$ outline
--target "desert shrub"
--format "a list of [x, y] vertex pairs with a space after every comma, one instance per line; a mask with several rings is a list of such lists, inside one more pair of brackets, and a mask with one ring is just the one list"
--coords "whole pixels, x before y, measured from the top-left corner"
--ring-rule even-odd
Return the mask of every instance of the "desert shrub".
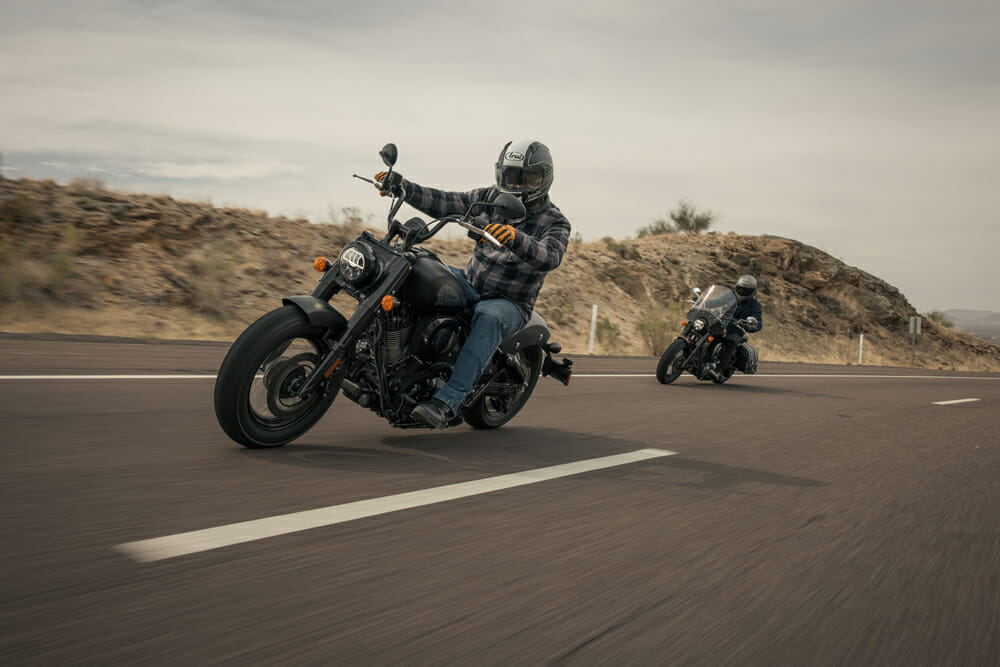
[[942, 311], [935, 310], [927, 313], [926, 317], [937, 324], [949, 328], [954, 328], [954, 322], [948, 319]]
[[570, 241], [571, 245], [574, 249], [579, 249], [583, 242], [583, 237], [579, 232], [575, 232], [572, 236]]
[[4, 202], [2, 208], [0, 208], [0, 221], [7, 223], [13, 223], [30, 219], [36, 214], [38, 207], [38, 203], [33, 199], [24, 195], [19, 195]]
[[68, 185], [69, 190], [80, 193], [103, 192], [107, 189], [104, 182], [97, 178], [90, 178], [80, 177], [72, 180]]
[[678, 231], [674, 225], [665, 219], [661, 218], [648, 225], [639, 229], [637, 233], [639, 238], [643, 238], [648, 236], [672, 234]]
[[568, 303], [564, 302], [561, 305], [547, 308], [544, 315], [552, 322], [555, 324], [563, 326], [567, 325], [571, 323], [572, 306]]
[[[706, 230], [715, 222], [717, 218], [716, 214], [706, 211], [702, 212], [698, 212], [695, 206], [690, 202], [686, 200], [680, 200], [678, 207], [668, 213], [669, 218], [673, 221], [673, 228], [677, 231], [696, 234]], [[665, 226], [670, 226], [665, 220], [661, 220]]]
[[328, 206], [328, 214], [331, 224], [343, 226], [357, 234], [364, 226], [371, 226], [372, 216], [363, 216], [360, 209], [356, 207], [343, 207], [338, 211], [332, 206]]
[[67, 223], [60, 228], [60, 235], [61, 239], [57, 246], [57, 250], [50, 259], [53, 272], [53, 287], [57, 287], [70, 276], [76, 263], [79, 249], [86, 234], [85, 230], [79, 229], [71, 223]]
[[605, 351], [609, 351], [613, 349], [621, 334], [620, 326], [610, 321], [606, 316], [601, 316], [596, 323], [596, 330], [595, 334], [598, 342]]
[[188, 264], [190, 278], [186, 285], [192, 306], [198, 311], [209, 315], [222, 317], [228, 314], [232, 308], [230, 299], [226, 298], [225, 284], [227, 276], [233, 271], [233, 263], [224, 244], [215, 243], [192, 256]]
[[675, 318], [671, 314], [671, 308], [654, 302], [649, 302], [643, 309], [640, 317], [635, 326], [637, 334], [645, 344], [650, 355], [657, 356], [663, 352], [676, 334]]
[[17, 271], [15, 271], [15, 249], [12, 244], [0, 242], [0, 302], [15, 301], [20, 292], [20, 280]]
[[609, 236], [602, 239], [609, 251], [624, 259], [631, 260], [636, 260], [641, 259], [641, 255], [637, 248], [625, 243], [617, 241], [613, 238]]

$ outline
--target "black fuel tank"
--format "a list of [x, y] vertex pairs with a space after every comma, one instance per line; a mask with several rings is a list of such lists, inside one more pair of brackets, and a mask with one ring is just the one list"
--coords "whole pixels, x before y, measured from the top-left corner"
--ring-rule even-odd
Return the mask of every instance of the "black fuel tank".
[[448, 267], [435, 258], [427, 257], [418, 257], [414, 263], [410, 274], [399, 291], [398, 298], [418, 311], [431, 311], [439, 313], [459, 312], [465, 309], [467, 300], [463, 286]]

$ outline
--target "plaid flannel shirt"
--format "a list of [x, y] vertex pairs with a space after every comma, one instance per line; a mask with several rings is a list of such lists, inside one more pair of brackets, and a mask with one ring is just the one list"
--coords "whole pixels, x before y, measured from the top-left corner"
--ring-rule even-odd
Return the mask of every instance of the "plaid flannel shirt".
[[[513, 242], [508, 246], [496, 247], [487, 242], [476, 243], [472, 257], [463, 271], [467, 280], [482, 298], [505, 298], [513, 303], [528, 322], [546, 273], [556, 268], [560, 263], [567, 248], [570, 236], [571, 225], [561, 212], [547, 197], [540, 206], [514, 225], [516, 232]], [[465, 213], [473, 202], [493, 201], [499, 193], [496, 187], [481, 188], [467, 192], [448, 192], [420, 186], [404, 180], [406, 194], [405, 201], [424, 214], [438, 218], [452, 214]], [[486, 208], [481, 211], [492, 223], [509, 224], [495, 209]]]

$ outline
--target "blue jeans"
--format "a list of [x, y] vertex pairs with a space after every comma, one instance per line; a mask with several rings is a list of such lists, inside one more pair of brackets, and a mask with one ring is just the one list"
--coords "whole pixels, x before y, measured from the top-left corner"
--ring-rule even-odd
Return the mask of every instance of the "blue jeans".
[[503, 337], [520, 329], [526, 322], [514, 303], [502, 298], [481, 299], [464, 277], [459, 269], [450, 267], [462, 284], [470, 303], [474, 303], [472, 329], [459, 354], [449, 381], [434, 396], [449, 406], [453, 414], [457, 414], [462, 401], [470, 394], [498, 347]]

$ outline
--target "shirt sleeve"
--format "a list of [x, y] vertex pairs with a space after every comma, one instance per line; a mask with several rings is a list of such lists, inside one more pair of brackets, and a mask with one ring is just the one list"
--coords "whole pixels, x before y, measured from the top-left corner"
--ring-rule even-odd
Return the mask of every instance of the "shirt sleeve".
[[403, 183], [406, 192], [405, 201], [419, 211], [434, 218], [439, 218], [454, 214], [464, 214], [474, 202], [483, 201], [486, 197], [489, 188], [482, 188], [466, 192], [451, 192], [420, 186], [404, 178]]
[[763, 328], [762, 312], [762, 308], [759, 302], [755, 298], [751, 305], [751, 312], [750, 316], [756, 318], [757, 322], [757, 326], [750, 332], [753, 333], [759, 332]]
[[565, 218], [559, 217], [554, 219], [539, 236], [535, 237], [520, 232], [516, 233], [510, 250], [535, 270], [547, 272], [559, 266], [567, 248], [570, 236], [571, 225]]

